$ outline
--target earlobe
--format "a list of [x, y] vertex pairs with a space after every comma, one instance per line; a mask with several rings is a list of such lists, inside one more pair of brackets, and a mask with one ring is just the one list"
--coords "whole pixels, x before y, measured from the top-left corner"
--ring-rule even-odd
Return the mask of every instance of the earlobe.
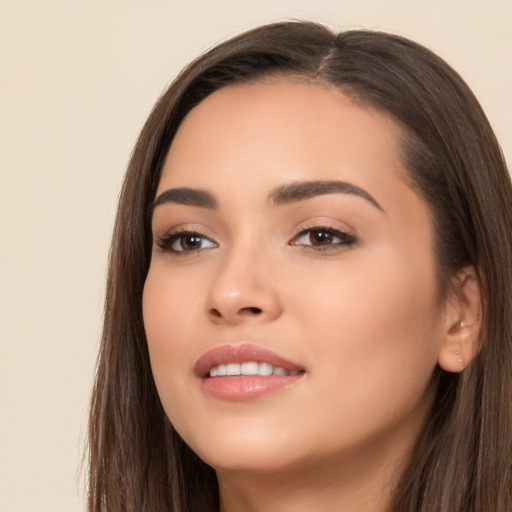
[[453, 280], [445, 301], [445, 311], [443, 331], [443, 337], [439, 353], [438, 362], [441, 368], [448, 372], [459, 373], [467, 367], [478, 352], [482, 313], [481, 302], [481, 292], [480, 285], [475, 268], [471, 266], [461, 270]]

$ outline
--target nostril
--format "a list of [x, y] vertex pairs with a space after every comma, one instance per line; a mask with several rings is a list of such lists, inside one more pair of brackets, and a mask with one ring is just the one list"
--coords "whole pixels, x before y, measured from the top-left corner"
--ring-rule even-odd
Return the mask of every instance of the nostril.
[[248, 320], [252, 318], [263, 318], [265, 310], [258, 307], [248, 306], [237, 309], [235, 308], [232, 309], [228, 307], [226, 309], [220, 308], [209, 308], [207, 313], [211, 321], [216, 322], [232, 322], [236, 323], [245, 319]]
[[240, 313], [248, 313], [256, 315], [258, 315], [262, 313], [262, 311], [260, 308], [254, 307], [245, 307], [247, 308], [242, 308], [240, 311]]

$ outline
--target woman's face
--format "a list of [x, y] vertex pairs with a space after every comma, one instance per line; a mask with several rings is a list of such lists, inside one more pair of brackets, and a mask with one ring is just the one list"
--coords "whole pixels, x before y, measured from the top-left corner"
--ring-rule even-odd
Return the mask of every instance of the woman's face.
[[219, 471], [242, 470], [262, 472], [329, 464], [365, 464], [403, 455], [413, 443], [424, 421], [433, 397], [432, 377], [442, 340], [442, 305], [439, 300], [431, 223], [426, 205], [403, 181], [405, 171], [399, 146], [397, 125], [383, 115], [354, 105], [345, 95], [328, 85], [285, 81], [235, 86], [219, 90], [200, 103], [184, 120], [169, 150], [157, 192], [152, 223], [154, 242], [152, 260], [144, 290], [143, 313], [153, 373], [164, 410], [179, 433], [197, 454]]

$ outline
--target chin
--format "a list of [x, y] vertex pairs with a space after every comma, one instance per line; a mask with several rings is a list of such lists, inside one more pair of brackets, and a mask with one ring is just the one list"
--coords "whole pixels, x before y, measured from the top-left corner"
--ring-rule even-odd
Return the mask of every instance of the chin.
[[203, 435], [198, 442], [191, 441], [189, 445], [196, 454], [205, 462], [216, 470], [233, 471], [246, 471], [266, 473], [282, 471], [297, 464], [297, 450], [290, 441], [289, 433], [283, 435], [277, 432], [270, 432], [260, 429], [255, 429], [248, 431], [246, 428], [244, 432], [221, 432], [218, 436], [214, 431]]

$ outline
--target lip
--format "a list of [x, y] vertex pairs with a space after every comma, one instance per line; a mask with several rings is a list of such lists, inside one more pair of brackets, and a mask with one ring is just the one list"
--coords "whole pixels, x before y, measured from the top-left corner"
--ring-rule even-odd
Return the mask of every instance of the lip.
[[214, 348], [203, 354], [194, 366], [194, 373], [198, 376], [202, 378], [208, 377], [209, 370], [214, 366], [218, 366], [219, 364], [236, 363], [240, 364], [249, 361], [254, 361], [266, 363], [283, 368], [289, 371], [304, 371], [303, 367], [284, 358], [271, 350], [251, 344], [242, 344], [240, 345], [226, 345]]
[[[194, 366], [194, 373], [200, 378], [203, 390], [208, 394], [220, 399], [236, 401], [241, 401], [253, 399], [265, 394], [287, 388], [304, 377], [305, 368], [287, 359], [270, 350], [251, 344], [243, 344], [239, 345], [226, 345], [215, 348], [203, 354]], [[247, 376], [209, 377], [209, 370], [215, 365], [231, 363], [240, 363], [254, 361], [266, 363], [283, 368], [289, 371], [299, 372], [297, 374], [285, 376], [272, 375], [268, 376], [261, 376], [255, 375]]]

